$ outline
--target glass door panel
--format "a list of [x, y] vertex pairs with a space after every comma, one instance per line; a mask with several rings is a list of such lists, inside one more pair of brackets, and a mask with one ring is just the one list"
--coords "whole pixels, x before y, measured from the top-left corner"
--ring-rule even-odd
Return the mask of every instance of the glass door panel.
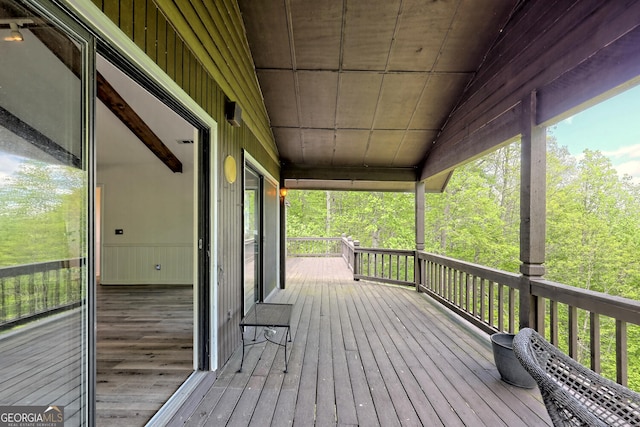
[[251, 169], [245, 167], [244, 180], [244, 284], [243, 288], [244, 308], [245, 315], [255, 302], [260, 300], [259, 284], [261, 283], [260, 270], [261, 272], [261, 236], [262, 232], [261, 215], [261, 177]]
[[92, 188], [88, 142], [92, 127], [88, 119], [93, 113], [87, 76], [93, 73], [87, 35], [81, 38], [67, 27], [61, 28], [61, 22], [14, 1], [0, 0], [0, 165], [0, 332], [0, 414], [14, 411], [42, 414], [46, 419], [72, 426], [89, 424], [93, 378], [90, 374], [92, 352], [90, 292], [94, 283], [90, 252]]

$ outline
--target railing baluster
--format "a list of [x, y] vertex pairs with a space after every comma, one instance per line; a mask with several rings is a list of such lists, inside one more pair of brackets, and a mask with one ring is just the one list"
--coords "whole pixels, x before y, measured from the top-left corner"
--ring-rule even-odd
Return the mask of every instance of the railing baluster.
[[485, 301], [486, 296], [486, 292], [485, 285], [486, 281], [483, 277], [480, 280], [480, 319], [484, 321], [486, 321], [486, 299]]
[[498, 311], [499, 309], [498, 318], [498, 329], [500, 332], [504, 331], [504, 322], [505, 308], [504, 303], [505, 305], [504, 298], [504, 285], [499, 284], [498, 291]]
[[550, 342], [556, 346], [558, 346], [559, 340], [559, 325], [558, 308], [558, 304], [556, 301], [550, 300]]
[[573, 306], [568, 306], [569, 333], [568, 341], [569, 351], [569, 356], [577, 360], [578, 354], [578, 319], [577, 308]]
[[35, 314], [36, 310], [37, 299], [35, 289], [35, 273], [29, 274], [28, 285], [28, 296], [27, 294], [28, 308], [29, 312], [26, 314], [30, 315]]
[[469, 313], [469, 291], [470, 293], [469, 284], [469, 274], [465, 272], [464, 275], [464, 300], [465, 298], [464, 306], [464, 310]]
[[455, 303], [458, 307], [462, 307], [462, 273], [458, 270], [456, 270], [456, 274], [455, 285], [456, 289], [455, 300], [456, 298]]
[[627, 351], [628, 347], [627, 336], [627, 326], [626, 322], [620, 320], [616, 320], [616, 379], [618, 383], [627, 386], [628, 382], [628, 356]]
[[545, 336], [545, 323], [546, 307], [546, 303], [545, 298], [533, 296], [532, 299], [533, 299], [536, 312], [535, 315], [535, 328], [541, 335]]
[[494, 319], [495, 313], [494, 292], [494, 282], [490, 281], [489, 282], [489, 303], [488, 312], [489, 310], [488, 317], [488, 322], [490, 326], [495, 326], [495, 317]]
[[15, 317], [17, 318], [21, 318], [22, 316], [22, 308], [21, 285], [21, 279], [19, 275], [16, 279], [14, 287], [14, 301], [16, 314]]
[[508, 293], [509, 315], [508, 321], [509, 327], [509, 332], [514, 334], [515, 330], [515, 321], [516, 317], [515, 310], [515, 289], [510, 287]]
[[472, 310], [472, 314], [474, 317], [478, 317], [477, 310], [478, 304], [477, 285], [478, 287], [477, 281], [477, 277], [473, 275], [472, 282], [472, 303], [473, 307]]
[[598, 314], [590, 311], [590, 344], [591, 362], [590, 366], [593, 371], [597, 373], [601, 373], [601, 354], [600, 323], [600, 319]]

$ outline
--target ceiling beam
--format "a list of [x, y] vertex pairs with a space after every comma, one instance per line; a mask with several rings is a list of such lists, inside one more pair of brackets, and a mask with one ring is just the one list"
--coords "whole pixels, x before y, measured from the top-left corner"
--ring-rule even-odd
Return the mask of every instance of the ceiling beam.
[[59, 161], [66, 165], [70, 165], [77, 168], [82, 168], [82, 163], [81, 159], [61, 146], [57, 143], [5, 109], [0, 106], [0, 122], [2, 126], [18, 136], [32, 144]]
[[139, 140], [143, 142], [167, 167], [174, 172], [182, 172], [182, 163], [160, 139], [109, 83], [100, 73], [96, 73], [97, 77], [96, 81], [98, 98], [102, 101], [105, 106], [129, 128]]
[[[100, 73], [96, 72], [97, 76], [97, 96], [124, 125], [131, 130], [138, 139], [142, 142], [173, 172], [182, 172], [182, 163], [160, 139], [134, 110], [128, 104]], [[79, 78], [81, 77], [81, 65], [77, 47], [73, 44], [71, 40], [52, 27], [34, 27], [29, 30], [63, 63]]]
[[374, 167], [305, 167], [294, 165], [283, 165], [281, 171], [281, 179], [318, 180], [337, 180], [360, 181], [387, 181], [408, 182], [415, 183], [418, 179], [418, 168], [396, 168]]

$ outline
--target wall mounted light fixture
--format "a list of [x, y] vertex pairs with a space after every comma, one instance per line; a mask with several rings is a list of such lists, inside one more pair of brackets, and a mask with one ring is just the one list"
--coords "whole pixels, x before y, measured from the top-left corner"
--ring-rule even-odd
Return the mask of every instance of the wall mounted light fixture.
[[11, 30], [10, 35], [4, 38], [5, 41], [22, 41], [24, 40], [23, 36], [19, 30], [19, 28], [17, 24], [13, 22], [9, 24]]
[[24, 40], [22, 33], [20, 32], [20, 28], [26, 24], [31, 24], [34, 22], [32, 19], [24, 18], [9, 18], [7, 19], [0, 19], [0, 25], [9, 25], [10, 30], [10, 34], [3, 39], [6, 41], [16, 41], [20, 42]]

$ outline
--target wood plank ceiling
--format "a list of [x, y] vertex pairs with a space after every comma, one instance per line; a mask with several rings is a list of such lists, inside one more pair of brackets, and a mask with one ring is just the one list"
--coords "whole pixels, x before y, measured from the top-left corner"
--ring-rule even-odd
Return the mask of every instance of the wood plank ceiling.
[[438, 1], [410, 0], [341, 1], [329, 0], [292, 0], [270, 1], [238, 0], [273, 132], [282, 162], [285, 185], [290, 188], [370, 189], [411, 191], [429, 149], [462, 96], [464, 90], [517, 5], [517, 0], [460, 0]]

